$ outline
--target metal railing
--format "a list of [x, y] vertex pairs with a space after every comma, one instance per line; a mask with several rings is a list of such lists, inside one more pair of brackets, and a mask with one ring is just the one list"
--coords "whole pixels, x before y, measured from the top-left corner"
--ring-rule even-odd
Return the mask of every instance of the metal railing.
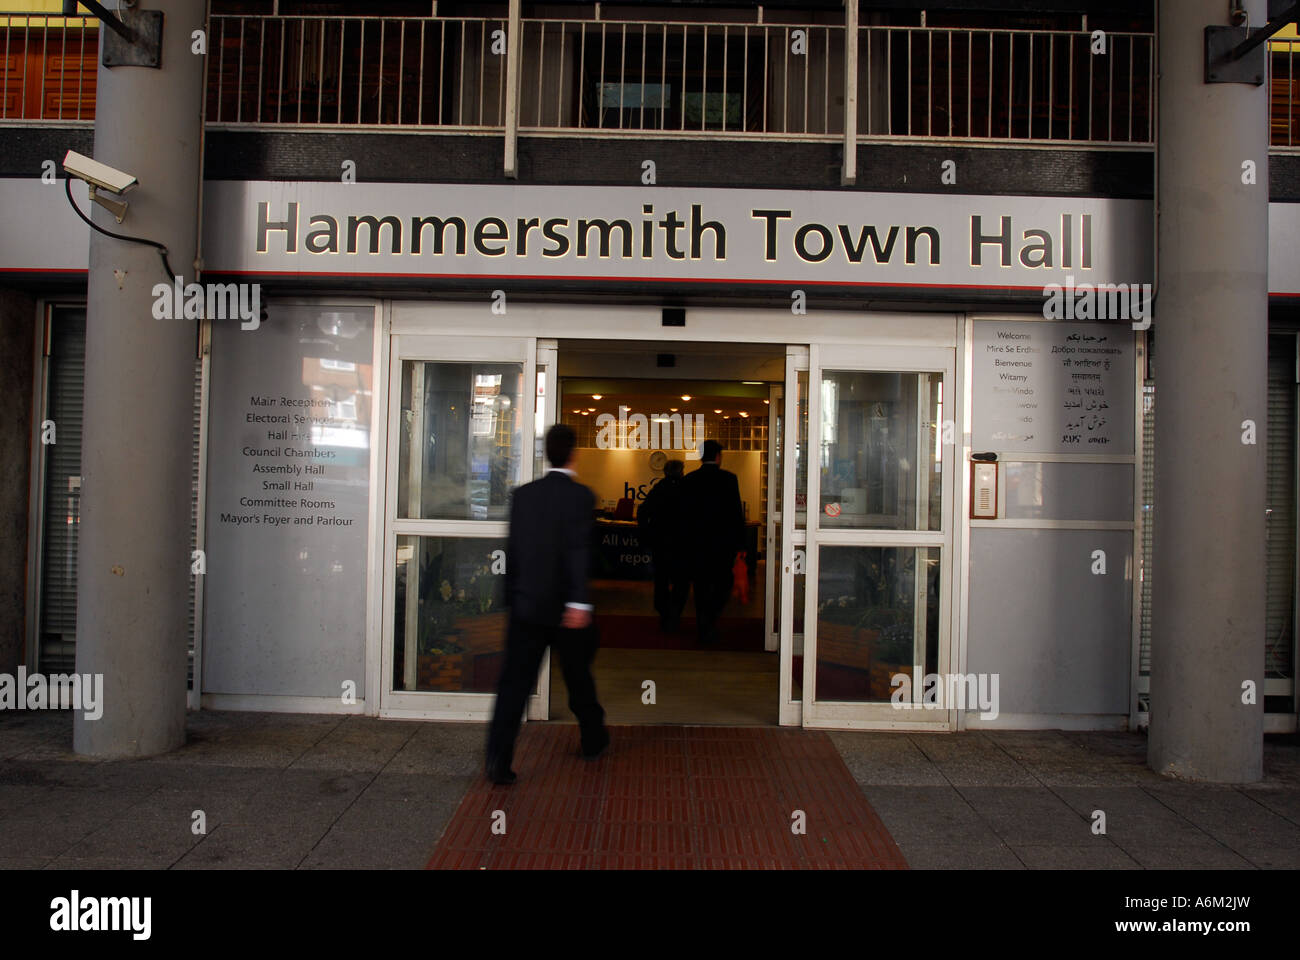
[[[844, 136], [846, 29], [843, 25], [527, 19], [520, 22], [518, 120], [520, 131], [837, 139]], [[857, 27], [857, 133], [859, 139], [953, 139], [1001, 142], [1148, 145], [1154, 140], [1154, 39], [1150, 33], [1109, 33], [1100, 52], [1089, 32], [868, 26]], [[508, 22], [504, 19], [213, 15], [209, 24], [208, 123], [220, 125], [316, 125], [340, 128], [411, 127], [434, 130], [496, 132], [506, 127]], [[0, 119], [93, 119], [98, 36], [93, 17], [0, 16], [5, 68], [0, 81]], [[1295, 42], [1270, 54], [1271, 143], [1300, 147], [1300, 79]]]
[[520, 124], [524, 130], [629, 131], [835, 137], [843, 132], [844, 27], [831, 25], [716, 24], [692, 22], [534, 20], [522, 22]]
[[1109, 33], [1104, 36], [1104, 51], [1096, 51], [1088, 32], [890, 27], [863, 27], [859, 53], [859, 128], [867, 136], [1048, 142], [1075, 141], [1103, 144], [1149, 144], [1153, 142], [1154, 38], [1150, 33]]
[[0, 119], [90, 120], [94, 117], [98, 44], [98, 26], [94, 16], [0, 15], [0, 49], [4, 53], [0, 65]]
[[502, 128], [504, 114], [506, 21], [489, 19], [254, 16], [212, 16], [207, 113], [210, 123], [259, 124], [307, 123], [340, 126], [413, 126], [447, 128]]
[[[836, 138], [844, 131], [845, 30], [843, 26], [533, 19], [521, 21], [519, 123], [525, 131], [612, 131]], [[1153, 39], [1150, 34], [1108, 34], [1105, 54], [1092, 53], [1088, 33], [866, 26], [858, 29], [858, 127], [863, 137], [943, 138], [1145, 144], [1152, 140]], [[213, 16], [214, 61], [209, 88], [210, 123], [314, 123], [500, 129], [504, 125], [506, 21], [453, 18], [412, 18]]]
[[1284, 49], [1275, 49], [1270, 55], [1270, 141], [1272, 146], [1300, 147], [1300, 68], [1300, 42], [1292, 41], [1284, 45]]

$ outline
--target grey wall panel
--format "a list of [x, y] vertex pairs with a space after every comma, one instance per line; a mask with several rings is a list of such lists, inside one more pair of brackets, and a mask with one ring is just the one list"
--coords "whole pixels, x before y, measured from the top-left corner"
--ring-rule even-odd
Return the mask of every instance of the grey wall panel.
[[[1126, 714], [1128, 710], [1132, 581], [1132, 536], [1128, 531], [1044, 530], [977, 528], [971, 531], [968, 652], [967, 673], [999, 673], [1001, 714]], [[1093, 575], [1091, 554], [1098, 549], [1106, 551], [1107, 575]]]
[[1099, 463], [1015, 462], [1001, 461], [999, 482], [1005, 486], [1006, 519], [1131, 521], [1133, 517], [1133, 465]]
[[373, 393], [373, 309], [269, 304], [267, 319], [254, 331], [241, 331], [237, 321], [217, 321], [213, 327], [209, 423], [203, 691], [207, 693], [340, 697], [344, 680], [364, 689], [371, 400]]

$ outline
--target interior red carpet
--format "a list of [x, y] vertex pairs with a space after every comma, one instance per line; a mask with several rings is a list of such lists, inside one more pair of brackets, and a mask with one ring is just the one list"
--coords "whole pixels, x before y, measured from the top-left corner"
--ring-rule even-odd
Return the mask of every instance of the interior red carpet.
[[[576, 726], [556, 723], [528, 723], [521, 734], [514, 763], [520, 780], [512, 786], [495, 786], [480, 777], [470, 789], [443, 834], [428, 865], [432, 869], [829, 869], [907, 868], [901, 852], [859, 789], [824, 732], [777, 728], [633, 726], [611, 727], [612, 745], [603, 758], [590, 763], [579, 757]], [[793, 833], [796, 811], [802, 811], [807, 833]]]

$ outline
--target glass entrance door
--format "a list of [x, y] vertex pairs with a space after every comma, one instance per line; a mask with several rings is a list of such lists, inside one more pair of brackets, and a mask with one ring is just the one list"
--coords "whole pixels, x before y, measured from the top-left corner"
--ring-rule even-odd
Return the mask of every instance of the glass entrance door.
[[954, 351], [942, 348], [814, 348], [810, 352], [808, 500], [802, 716], [804, 726], [884, 728], [953, 722], [945, 703], [925, 700], [926, 676], [948, 673], [954, 482], [953, 429], [944, 430], [944, 420], [955, 420], [953, 399]]
[[[536, 339], [527, 338], [468, 338], [394, 334], [391, 348], [385, 539], [385, 611], [381, 708], [385, 715], [442, 719], [487, 720], [504, 658], [506, 628], [505, 579], [509, 497], [514, 488], [533, 478], [537, 434], [554, 414], [547, 406], [549, 384], [539, 389]], [[545, 715], [545, 672], [529, 707], [529, 716]]]

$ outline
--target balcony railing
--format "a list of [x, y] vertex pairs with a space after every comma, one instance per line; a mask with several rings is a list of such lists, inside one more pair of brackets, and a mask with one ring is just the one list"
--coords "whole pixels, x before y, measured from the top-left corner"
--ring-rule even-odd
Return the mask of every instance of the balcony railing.
[[3, 53], [3, 70], [0, 74], [0, 119], [91, 120], [94, 116], [99, 38], [95, 17], [32, 16], [0, 16], [0, 49]]
[[[841, 139], [845, 123], [846, 27], [810, 25], [529, 19], [520, 22], [517, 124], [522, 133]], [[871, 26], [857, 27], [856, 131], [859, 139], [954, 140], [1147, 146], [1154, 140], [1154, 42], [1151, 33], [1109, 33], [1101, 53], [1087, 32]], [[207, 121], [217, 125], [307, 125], [337, 128], [404, 127], [433, 131], [500, 132], [507, 122], [507, 21], [495, 19], [213, 15], [209, 25]], [[93, 117], [98, 38], [93, 18], [24, 16], [0, 19], [6, 66], [0, 82], [0, 119], [83, 120]], [[1300, 78], [1296, 43], [1275, 46], [1271, 58], [1272, 144], [1300, 147]]]

